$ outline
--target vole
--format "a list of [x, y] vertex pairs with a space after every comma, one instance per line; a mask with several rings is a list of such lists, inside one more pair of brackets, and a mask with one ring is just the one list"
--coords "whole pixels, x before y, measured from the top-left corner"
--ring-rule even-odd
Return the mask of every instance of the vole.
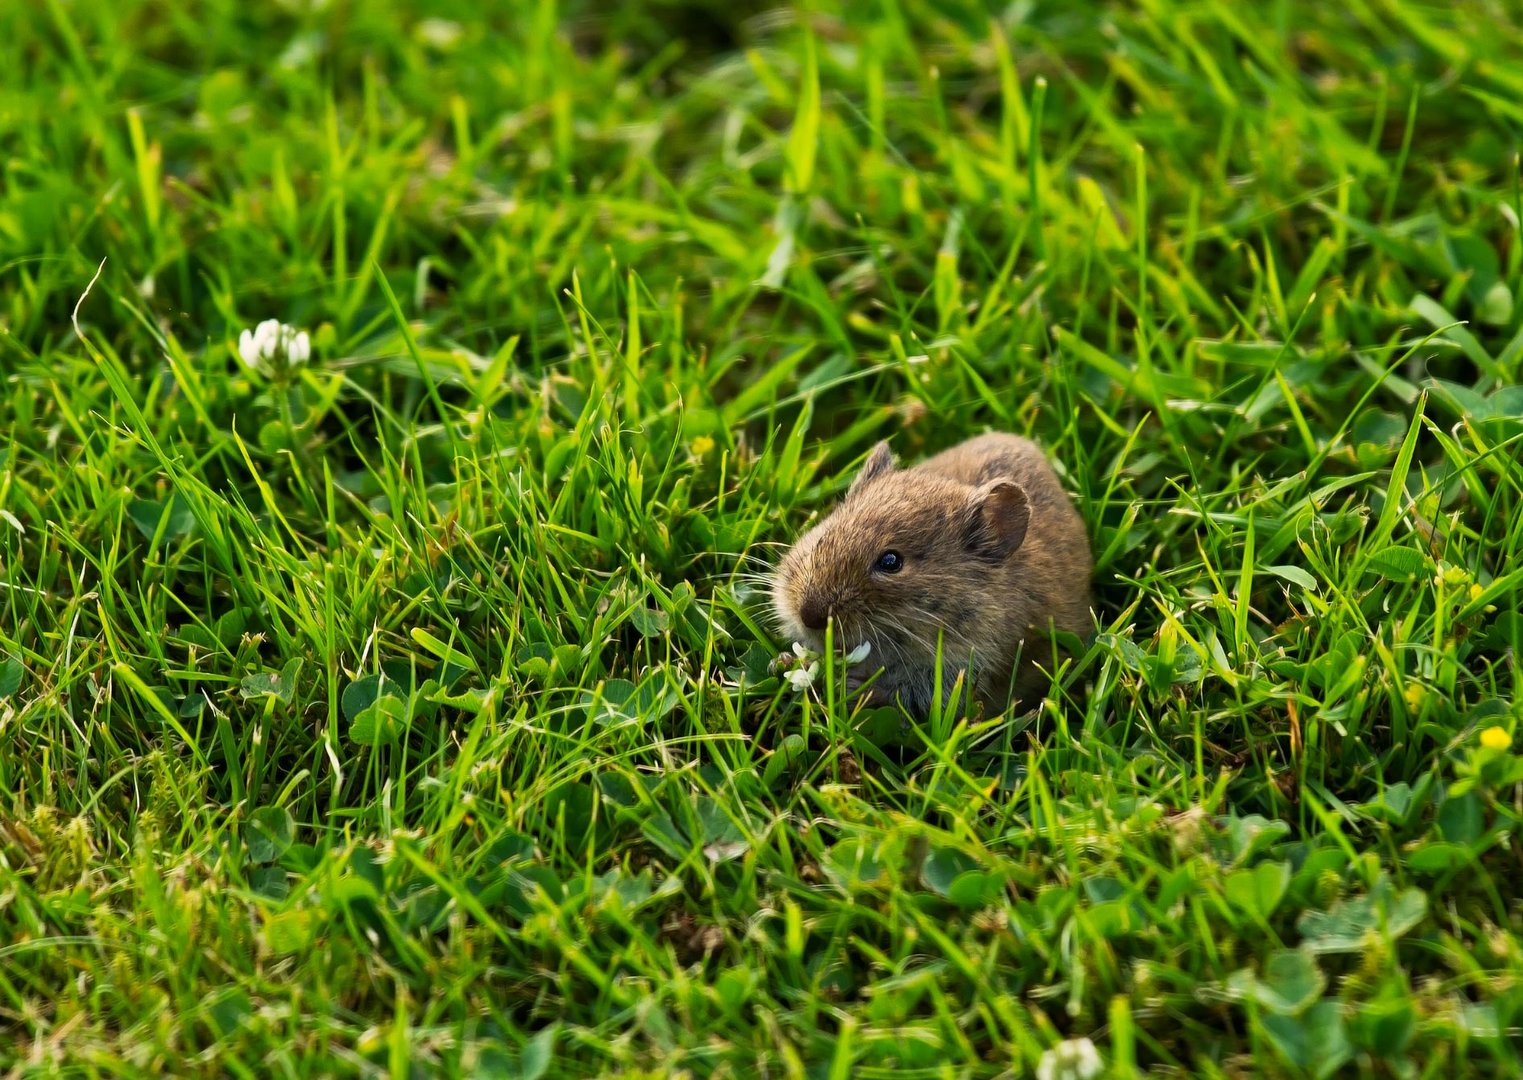
[[898, 701], [913, 714], [925, 715], [933, 699], [938, 635], [942, 640], [943, 694], [949, 694], [958, 672], [968, 668], [971, 691], [994, 713], [1013, 703], [1029, 704], [1046, 680], [1036, 665], [1052, 666], [1051, 629], [1083, 634], [1090, 626], [1091, 551], [1083, 522], [1042, 451], [1028, 438], [995, 432], [975, 437], [910, 468], [899, 468], [886, 441], [874, 446], [839, 507], [788, 549], [775, 573], [772, 598], [777, 616], [791, 639], [822, 651], [828, 619], [834, 621], [833, 641], [848, 650], [869, 643], [868, 659], [847, 671], [847, 686], [857, 688], [878, 671], [869, 695], [876, 705]]

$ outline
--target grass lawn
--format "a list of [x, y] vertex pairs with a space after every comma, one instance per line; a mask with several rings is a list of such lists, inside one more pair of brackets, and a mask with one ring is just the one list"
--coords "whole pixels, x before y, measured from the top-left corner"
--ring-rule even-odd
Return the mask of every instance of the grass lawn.
[[[793, 9], [709, 0], [632, 2], [37, 0], [0, 6], [0, 963], [0, 1069], [10, 1075], [459, 1075], [779, 1078], [1518, 1075], [1523, 1068], [1523, 234], [1523, 9], [1502, 0], [1015, 2], [892, 0]], [[1096, 627], [1029, 714], [970, 717], [947, 701], [921, 724], [850, 710], [826, 673], [801, 693], [783, 675], [761, 575], [883, 437], [909, 462], [988, 428], [1030, 434], [1052, 451], [1094, 544]], [[239, 333], [272, 318], [308, 333], [308, 364], [244, 366]]]

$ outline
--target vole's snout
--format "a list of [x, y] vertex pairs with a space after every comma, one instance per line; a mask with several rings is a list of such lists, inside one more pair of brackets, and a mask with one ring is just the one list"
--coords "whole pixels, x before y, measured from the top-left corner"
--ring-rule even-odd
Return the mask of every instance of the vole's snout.
[[812, 592], [805, 594], [799, 609], [800, 620], [807, 629], [818, 631], [825, 631], [829, 615], [829, 607], [824, 598], [817, 592]]

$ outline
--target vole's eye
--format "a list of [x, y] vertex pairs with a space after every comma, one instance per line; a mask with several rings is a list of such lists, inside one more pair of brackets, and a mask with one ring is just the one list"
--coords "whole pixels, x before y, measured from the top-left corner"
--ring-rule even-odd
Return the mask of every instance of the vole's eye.
[[904, 560], [898, 551], [888, 550], [880, 554], [873, 567], [877, 572], [891, 574], [899, 572], [903, 568]]

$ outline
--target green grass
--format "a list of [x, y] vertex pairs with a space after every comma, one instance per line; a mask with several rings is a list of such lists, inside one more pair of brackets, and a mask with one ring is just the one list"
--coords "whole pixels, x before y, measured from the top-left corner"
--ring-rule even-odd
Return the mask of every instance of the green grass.
[[[20, 1075], [590, 1075], [1025, 1077], [1061, 1039], [1090, 1038], [1114, 1076], [1515, 1075], [1523, 1066], [1523, 766], [1513, 738], [1523, 720], [1523, 235], [1523, 14], [1502, 1], [1015, 3], [992, 19], [977, 4], [900, 0], [793, 12], [704, 0], [510, 5], [44, 0], [0, 6], [0, 432], [0, 1066]], [[909, 461], [989, 427], [1031, 434], [1051, 449], [1089, 527], [1096, 557], [1097, 632], [1026, 717], [935, 716], [902, 739], [782, 682], [755, 578], [884, 437]], [[236, 362], [238, 332], [272, 316], [313, 333], [314, 361], [290, 381], [250, 376]]]

